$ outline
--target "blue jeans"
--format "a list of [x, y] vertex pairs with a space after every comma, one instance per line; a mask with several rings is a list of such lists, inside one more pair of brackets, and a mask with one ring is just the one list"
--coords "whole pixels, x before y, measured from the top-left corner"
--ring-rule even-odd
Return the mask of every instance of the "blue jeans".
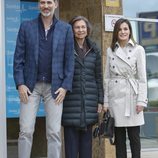
[[29, 97], [28, 103], [26, 104], [25, 104], [21, 102], [20, 109], [20, 119], [19, 121], [20, 125], [20, 129], [18, 143], [18, 154], [19, 158], [30, 158], [31, 150], [32, 146], [32, 142], [35, 124], [37, 111], [38, 111], [41, 98], [43, 99], [46, 117], [46, 130], [47, 144], [48, 148], [47, 155], [48, 158], [60, 158], [61, 154], [61, 117], [62, 113], [63, 105], [55, 105], [54, 100], [51, 93], [51, 84], [43, 83], [42, 82], [36, 84], [34, 89], [32, 93]]
[[65, 158], [92, 158], [92, 126], [91, 126], [85, 131], [84, 131], [77, 129], [73, 127], [64, 127], [64, 132], [65, 148]]

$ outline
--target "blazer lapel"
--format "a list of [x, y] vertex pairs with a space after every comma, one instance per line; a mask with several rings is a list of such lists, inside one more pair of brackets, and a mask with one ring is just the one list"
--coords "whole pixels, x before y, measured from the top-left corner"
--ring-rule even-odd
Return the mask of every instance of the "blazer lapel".
[[32, 27], [33, 31], [33, 35], [34, 49], [35, 60], [37, 65], [38, 65], [38, 61], [39, 51], [39, 41], [38, 28], [38, 20], [37, 18], [34, 22]]
[[61, 27], [57, 24], [59, 23], [57, 22], [54, 29], [53, 38], [52, 43], [53, 41], [52, 48], [53, 54], [55, 52], [58, 44], [59, 38], [61, 36], [61, 32], [59, 27]]

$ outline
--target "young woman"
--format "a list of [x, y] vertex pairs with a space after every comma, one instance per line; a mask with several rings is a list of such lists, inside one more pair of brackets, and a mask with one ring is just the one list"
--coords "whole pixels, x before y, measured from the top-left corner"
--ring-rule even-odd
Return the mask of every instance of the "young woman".
[[78, 158], [78, 154], [80, 158], [92, 158], [92, 127], [98, 120], [98, 112], [101, 112], [103, 101], [103, 88], [102, 73], [101, 56], [100, 52], [95, 43], [90, 40], [89, 37], [91, 31], [91, 27], [89, 21], [85, 17], [81, 16], [75, 16], [70, 22], [74, 33], [75, 45], [75, 51], [74, 49], [75, 57], [75, 67], [73, 83], [72, 88], [72, 92], [67, 93], [64, 101], [63, 112], [62, 123], [64, 127], [65, 149], [65, 154], [66, 158]]
[[104, 107], [109, 108], [111, 112], [115, 119], [115, 130], [116, 158], [127, 158], [126, 145], [126, 132], [127, 132], [130, 143], [132, 158], [140, 158], [140, 152], [141, 148], [140, 139], [140, 125], [144, 124], [143, 110], [147, 103], [147, 90], [146, 69], [145, 52], [142, 46], [139, 45], [134, 42], [132, 34], [132, 28], [130, 22], [126, 19], [120, 19], [115, 23], [112, 41], [110, 48], [107, 49], [107, 57], [105, 75], [105, 84], [104, 103]]

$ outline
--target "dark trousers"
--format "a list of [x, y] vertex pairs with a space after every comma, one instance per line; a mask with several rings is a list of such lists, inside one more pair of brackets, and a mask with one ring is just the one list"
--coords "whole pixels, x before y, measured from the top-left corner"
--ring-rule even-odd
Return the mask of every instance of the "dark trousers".
[[64, 132], [65, 148], [65, 158], [92, 158], [92, 127], [90, 127], [85, 131], [79, 130], [75, 128], [71, 127], [64, 127]]
[[126, 140], [126, 132], [127, 132], [130, 143], [131, 152], [132, 154], [132, 158], [140, 158], [141, 156], [140, 151], [141, 147], [140, 138], [140, 126], [136, 126], [134, 127], [115, 127], [115, 136], [116, 152], [116, 158], [127, 158]]

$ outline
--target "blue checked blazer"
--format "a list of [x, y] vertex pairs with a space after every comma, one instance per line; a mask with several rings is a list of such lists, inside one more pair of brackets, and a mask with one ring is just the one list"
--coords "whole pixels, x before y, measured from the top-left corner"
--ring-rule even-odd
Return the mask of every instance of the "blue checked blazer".
[[[24, 84], [25, 85], [31, 90], [32, 92], [37, 81], [38, 59], [39, 47], [38, 18], [33, 20], [23, 22], [20, 27], [17, 38], [16, 46], [14, 56], [14, 63], [13, 70], [14, 74], [13, 74], [16, 86]], [[74, 68], [74, 42], [72, 29], [70, 25], [62, 21], [58, 20], [56, 24], [55, 25], [52, 43], [52, 53], [53, 51], [52, 60], [52, 95], [55, 99], [56, 95], [54, 93], [58, 88], [62, 87], [67, 90], [71, 91]]]

